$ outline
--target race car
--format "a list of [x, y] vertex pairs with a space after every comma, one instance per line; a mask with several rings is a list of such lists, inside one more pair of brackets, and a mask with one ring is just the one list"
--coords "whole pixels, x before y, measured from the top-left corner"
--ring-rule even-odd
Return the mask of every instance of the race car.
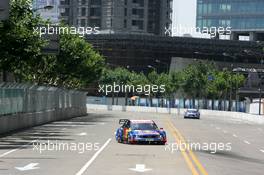
[[200, 119], [200, 113], [198, 109], [187, 109], [187, 110], [184, 114], [184, 118], [193, 118]]
[[137, 143], [146, 143], [151, 144], [149, 143], [163, 144], [163, 145], [167, 142], [166, 133], [163, 129], [164, 128], [158, 128], [154, 121], [150, 120], [138, 120], [120, 119], [118, 124], [123, 125], [119, 128], [118, 128], [115, 135], [117, 142], [122, 143], [136, 144]]

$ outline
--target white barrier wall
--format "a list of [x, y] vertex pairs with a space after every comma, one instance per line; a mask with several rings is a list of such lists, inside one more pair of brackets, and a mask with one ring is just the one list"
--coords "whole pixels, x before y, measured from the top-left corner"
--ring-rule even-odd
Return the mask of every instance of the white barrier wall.
[[[165, 108], [152, 107], [132, 106], [121, 106], [103, 105], [87, 104], [87, 112], [92, 111], [117, 111], [140, 112], [159, 113], [163, 113], [174, 114], [183, 115], [186, 110], [187, 109]], [[213, 116], [217, 116], [225, 118], [230, 118], [247, 121], [257, 123], [264, 124], [264, 116], [254, 115], [246, 113], [234, 112], [221, 111], [211, 110], [200, 110], [201, 115]]]
[[55, 121], [64, 120], [72, 118], [86, 115], [86, 111], [85, 107], [76, 108], [72, 107], [73, 108], [57, 109], [44, 111], [40, 112], [30, 113], [23, 113], [10, 115], [2, 116], [0, 118], [0, 134], [2, 134], [21, 129], [23, 129], [36, 126]]

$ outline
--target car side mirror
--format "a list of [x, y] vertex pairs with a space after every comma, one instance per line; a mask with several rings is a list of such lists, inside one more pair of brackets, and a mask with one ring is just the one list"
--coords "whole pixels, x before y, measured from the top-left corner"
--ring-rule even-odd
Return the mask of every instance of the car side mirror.
[[160, 128], [160, 130], [163, 130], [163, 128]]

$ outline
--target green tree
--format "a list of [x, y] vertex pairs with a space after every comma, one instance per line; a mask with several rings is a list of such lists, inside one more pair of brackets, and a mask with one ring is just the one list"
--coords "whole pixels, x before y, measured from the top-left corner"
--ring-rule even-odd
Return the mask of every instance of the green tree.
[[28, 81], [40, 84], [59, 86], [74, 88], [80, 88], [85, 87], [99, 78], [104, 64], [104, 60], [102, 56], [93, 50], [92, 46], [77, 34], [63, 34], [59, 36], [59, 40], [60, 50], [59, 55], [46, 55], [42, 53], [43, 47], [47, 45], [48, 41], [40, 37], [39, 33], [34, 30], [41, 26], [46, 26], [49, 22], [41, 19], [39, 15], [34, 15], [32, 8], [32, 0], [11, 0], [11, 4], [10, 19], [3, 22], [3, 24], [0, 28], [0, 70], [14, 74], [17, 80], [22, 81]]
[[190, 65], [182, 71], [181, 76], [182, 76], [181, 81], [181, 86], [183, 90], [187, 95], [193, 99], [193, 105], [194, 103], [194, 99], [197, 98], [205, 97], [206, 95], [206, 91], [208, 83], [208, 77], [213, 74], [214, 69], [214, 65], [210, 64], [206, 64], [201, 62], [199, 62], [196, 64]]
[[55, 84], [60, 86], [79, 87], [84, 87], [91, 83], [100, 78], [104, 64], [104, 59], [100, 54], [93, 50], [93, 47], [82, 38], [78, 35], [70, 34], [62, 34], [59, 41], [60, 47], [60, 52], [56, 59], [56, 63], [54, 66], [54, 70], [56, 73], [57, 80]]
[[[130, 83], [130, 74], [131, 74], [127, 69], [119, 67], [119, 68], [114, 69], [106, 68], [104, 70], [99, 81], [99, 84], [108, 85], [113, 85], [115, 82], [118, 85], [126, 85], [129, 81]], [[114, 106], [114, 101], [115, 95], [119, 96], [119, 93], [117, 94], [114, 93], [114, 90], [112, 90], [112, 103]], [[126, 103], [127, 105], [127, 97], [128, 93], [125, 93]], [[118, 101], [115, 102], [118, 103]]]
[[[129, 81], [130, 83], [130, 78], [131, 72], [127, 69], [123, 68], [119, 67], [121, 68], [116, 68], [114, 71], [116, 79], [115, 83], [116, 82], [119, 85], [128, 85]], [[125, 92], [125, 105], [127, 105], [128, 93], [126, 89]], [[119, 98], [120, 93], [121, 92], [117, 93], [117, 98], [118, 96]], [[118, 104], [118, 97], [117, 99], [116, 104]]]
[[159, 74], [157, 79], [156, 81], [156, 85], [160, 86], [159, 87], [163, 86], [165, 88], [165, 92], [159, 93], [158, 93], [159, 95], [162, 99], [162, 107], [163, 105], [164, 97], [169, 99], [170, 102], [171, 98], [171, 97], [173, 93], [174, 89], [173, 83], [172, 82], [172, 78], [170, 74], [162, 73], [160, 74]]
[[37, 62], [41, 53], [41, 48], [47, 43], [41, 39], [37, 33], [35, 33], [33, 28], [38, 26], [39, 24], [43, 22], [40, 17], [33, 14], [31, 7], [32, 1], [30, 0], [11, 0], [10, 18], [6, 21], [4, 21], [0, 28], [0, 69], [4, 71], [12, 72], [18, 80], [26, 79], [28, 75], [31, 71], [32, 63]]

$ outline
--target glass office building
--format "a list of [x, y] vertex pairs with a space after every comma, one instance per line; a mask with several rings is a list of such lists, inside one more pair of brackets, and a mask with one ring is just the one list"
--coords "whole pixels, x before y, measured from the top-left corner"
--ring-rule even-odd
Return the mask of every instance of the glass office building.
[[244, 32], [256, 32], [253, 34], [258, 34], [258, 32], [264, 32], [264, 0], [197, 0], [197, 27], [231, 27], [233, 32], [237, 32], [237, 34]]

